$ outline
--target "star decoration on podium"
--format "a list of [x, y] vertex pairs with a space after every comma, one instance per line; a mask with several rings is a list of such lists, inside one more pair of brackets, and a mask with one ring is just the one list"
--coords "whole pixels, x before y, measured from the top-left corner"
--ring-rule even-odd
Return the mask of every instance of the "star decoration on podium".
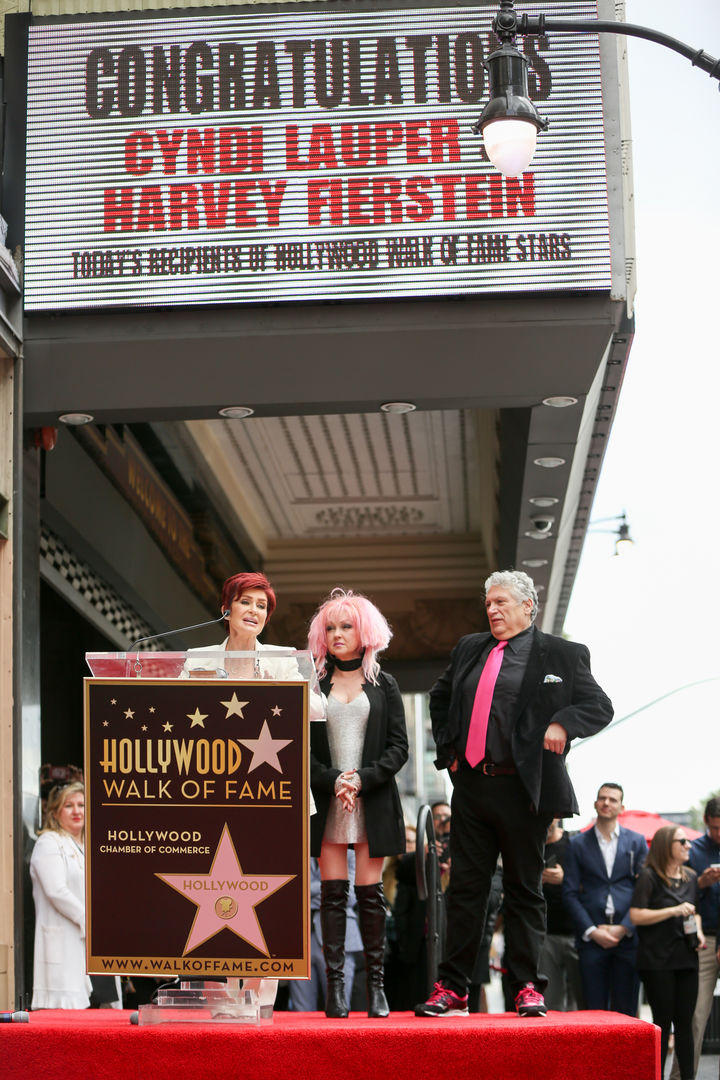
[[271, 711], [273, 716], [280, 716], [282, 712], [281, 708], [277, 706], [274, 706]]
[[205, 727], [204, 722], [208, 715], [200, 713], [199, 707], [198, 706], [193, 714], [185, 714], [191, 721], [191, 729], [196, 726]]
[[250, 875], [243, 872], [226, 823], [225, 824], [208, 874], [155, 874], [165, 883], [196, 905], [196, 913], [183, 952], [184, 956], [226, 928], [266, 956], [270, 954], [254, 908], [293, 879], [296, 875]]
[[162, 730], [168, 732], [172, 731], [172, 729], [173, 725], [169, 722], [165, 722], [162, 726]]
[[132, 709], [128, 708], [124, 713], [124, 715], [126, 719], [130, 719], [134, 718], [134, 712]]
[[236, 715], [244, 719], [243, 710], [244, 707], [250, 703], [247, 701], [239, 701], [235, 692], [234, 691], [232, 697], [227, 701], [221, 701], [220, 703], [227, 709], [226, 718], [227, 719], [234, 715]]
[[271, 735], [267, 721], [265, 719], [258, 739], [237, 739], [240, 743], [252, 751], [253, 756], [247, 773], [253, 771], [262, 764], [266, 763], [279, 772], [283, 772], [278, 756], [278, 751], [290, 744], [294, 740], [288, 739], [273, 739]]

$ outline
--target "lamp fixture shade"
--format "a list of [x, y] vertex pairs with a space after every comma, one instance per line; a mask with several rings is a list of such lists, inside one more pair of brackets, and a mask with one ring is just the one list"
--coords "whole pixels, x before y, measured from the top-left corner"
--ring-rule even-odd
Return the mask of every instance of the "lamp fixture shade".
[[529, 121], [514, 119], [506, 119], [489, 122], [482, 131], [488, 157], [494, 166], [503, 174], [510, 177], [521, 175], [529, 166], [535, 152], [537, 137], [537, 128]]
[[506, 43], [490, 55], [484, 65], [489, 74], [490, 98], [473, 130], [482, 134], [489, 159], [504, 175], [513, 176], [521, 174], [530, 165], [535, 149], [538, 131], [547, 129], [547, 122], [540, 117], [528, 94], [528, 61], [514, 46]]

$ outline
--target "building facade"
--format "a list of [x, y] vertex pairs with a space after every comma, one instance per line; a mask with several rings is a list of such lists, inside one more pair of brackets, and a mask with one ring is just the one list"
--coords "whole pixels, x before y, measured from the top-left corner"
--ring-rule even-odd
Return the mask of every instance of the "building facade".
[[[564, 35], [527, 42], [531, 95], [550, 122], [532, 168], [513, 180], [495, 174], [470, 126], [482, 108], [496, 3], [387, 3], [200, 5], [69, 4], [63, 0], [17, 11], [4, 4], [6, 129], [2, 202], [10, 249], [22, 255], [24, 308], [22, 402], [4, 411], [21, 507], [5, 544], [15, 563], [15, 600], [3, 590], [3, 625], [13, 626], [14, 701], [3, 738], [13, 739], [12, 857], [4, 852], [2, 927], [8, 952], [6, 999], [16, 1001], [29, 986], [27, 850], [38, 822], [39, 770], [80, 761], [80, 691], [85, 651], [128, 648], [133, 640], [217, 616], [221, 580], [239, 567], [263, 567], [277, 587], [280, 602], [267, 639], [301, 646], [314, 606], [336, 584], [369, 592], [396, 631], [386, 660], [412, 705], [415, 758], [405, 793], [426, 794], [423, 699], [458, 636], [483, 624], [482, 581], [497, 566], [524, 566], [541, 587], [543, 629], [560, 632], [632, 338], [632, 189], [622, 44]], [[615, 18], [611, 0], [552, 0], [546, 12]], [[174, 640], [176, 648], [214, 640], [211, 631]]]

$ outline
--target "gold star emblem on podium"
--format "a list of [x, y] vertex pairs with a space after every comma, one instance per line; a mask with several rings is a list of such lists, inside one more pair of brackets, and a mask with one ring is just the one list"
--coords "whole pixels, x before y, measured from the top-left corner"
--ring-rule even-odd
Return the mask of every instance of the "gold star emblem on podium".
[[226, 719], [234, 715], [236, 715], [244, 719], [243, 708], [250, 702], [246, 701], [239, 701], [235, 692], [233, 692], [232, 698], [227, 701], [221, 701], [221, 703], [227, 710]]
[[191, 721], [191, 728], [198, 726], [204, 728], [204, 719], [206, 719], [209, 714], [201, 714], [198, 706], [195, 711], [193, 714], [186, 714]]

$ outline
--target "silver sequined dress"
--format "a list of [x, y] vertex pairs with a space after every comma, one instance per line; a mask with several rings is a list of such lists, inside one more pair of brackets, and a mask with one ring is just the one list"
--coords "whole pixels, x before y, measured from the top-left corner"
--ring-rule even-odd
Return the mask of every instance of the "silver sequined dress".
[[[342, 772], [360, 768], [370, 706], [369, 701], [364, 691], [350, 703], [341, 702], [330, 693], [327, 697], [327, 732], [332, 766]], [[356, 800], [354, 811], [345, 811], [336, 797], [331, 800], [324, 833], [324, 841], [332, 843], [350, 844], [367, 840], [363, 802], [362, 796]]]

